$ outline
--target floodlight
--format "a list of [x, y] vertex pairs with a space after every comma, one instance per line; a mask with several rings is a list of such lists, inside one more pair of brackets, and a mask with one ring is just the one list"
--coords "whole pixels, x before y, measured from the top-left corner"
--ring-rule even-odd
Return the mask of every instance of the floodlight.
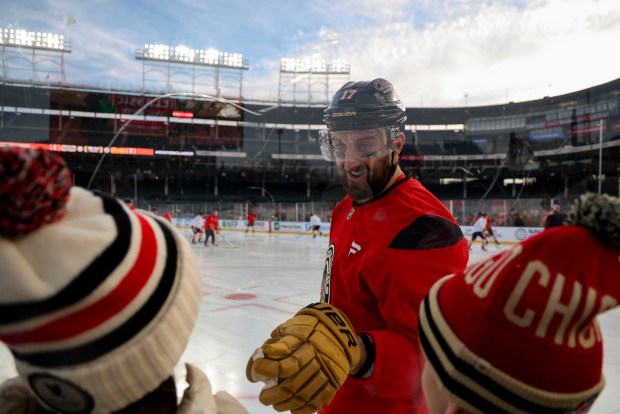
[[332, 62], [328, 67], [328, 71], [332, 73], [350, 73], [350, 65], [345, 62], [342, 60], [336, 59], [338, 60], [333, 60]]
[[53, 51], [70, 52], [70, 47], [64, 36], [60, 34], [41, 32], [28, 31], [23, 29], [16, 29], [4, 28], [0, 30], [0, 45], [11, 47], [35, 49]]
[[220, 67], [247, 70], [249, 66], [246, 60], [243, 59], [243, 55], [239, 53], [222, 52], [211, 48], [206, 50], [200, 49], [192, 49], [185, 46], [179, 46], [173, 47], [160, 44], [145, 44], [144, 49], [136, 51], [136, 59], [163, 61], [175, 63], [181, 63]]
[[320, 73], [324, 74], [329, 73], [339, 73], [348, 74], [350, 71], [350, 66], [341, 60], [335, 60], [329, 64], [324, 59], [306, 58], [288, 58], [286, 57], [281, 59], [280, 72], [297, 73]]

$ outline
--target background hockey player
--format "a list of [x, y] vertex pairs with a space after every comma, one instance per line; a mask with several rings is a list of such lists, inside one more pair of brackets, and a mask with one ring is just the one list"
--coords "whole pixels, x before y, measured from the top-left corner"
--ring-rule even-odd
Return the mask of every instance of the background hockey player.
[[163, 217], [171, 223], [172, 223], [173, 219], [172, 221], [172, 216], [170, 212], [169, 211], [165, 211], [163, 215]]
[[321, 220], [319, 216], [315, 213], [311, 213], [313, 214], [310, 217], [310, 225], [312, 233], [313, 238], [314, 238], [318, 235], [322, 236], [323, 234], [320, 229], [321, 224]]
[[192, 243], [196, 243], [196, 238], [198, 238], [198, 243], [202, 243], [203, 239], [204, 229], [203, 231], [204, 221], [203, 214], [204, 213], [200, 212], [192, 219], [191, 224], [193, 237], [192, 238]]
[[471, 250], [473, 244], [477, 238], [480, 238], [482, 243], [482, 250], [486, 251], [487, 247], [488, 241], [484, 234], [484, 231], [486, 227], [487, 223], [486, 213], [481, 212], [474, 223], [472, 229], [472, 234], [471, 239], [469, 243], [469, 249]]
[[257, 218], [257, 214], [250, 209], [247, 215], [246, 228], [245, 232], [248, 233], [249, 229], [251, 228], [253, 234], [255, 231], [255, 223]]
[[207, 216], [204, 222], [205, 234], [205, 240], [204, 245], [207, 246], [210, 238], [212, 241], [212, 245], [217, 246], [218, 244], [216, 243], [215, 234], [220, 234], [219, 219], [219, 212], [216, 208], [211, 214]]
[[496, 237], [494, 233], [493, 226], [492, 228], [493, 219], [491, 214], [487, 214], [486, 219], [486, 223], [484, 231], [483, 230], [483, 234], [487, 239], [493, 239], [497, 248], [499, 249], [500, 244]]
[[272, 332], [272, 337], [256, 351], [248, 363], [247, 376], [252, 381], [263, 381], [267, 384], [259, 396], [260, 401], [280, 411], [291, 410], [295, 413], [310, 413], [320, 409], [322, 413], [421, 413], [427, 412], [420, 383], [423, 360], [417, 337], [417, 311], [420, 303], [434, 282], [446, 275], [463, 269], [468, 260], [467, 242], [452, 215], [421, 183], [403, 173], [399, 166], [399, 159], [404, 147], [405, 108], [390, 82], [384, 79], [370, 81], [349, 82], [340, 88], [324, 113], [327, 126], [320, 139], [321, 151], [326, 159], [335, 162], [347, 196], [333, 210], [329, 243], [321, 293], [321, 303], [310, 305]]

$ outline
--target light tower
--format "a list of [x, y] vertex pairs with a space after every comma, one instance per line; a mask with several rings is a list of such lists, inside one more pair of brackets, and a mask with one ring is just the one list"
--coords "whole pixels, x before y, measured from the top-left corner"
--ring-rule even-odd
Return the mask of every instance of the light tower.
[[70, 44], [62, 34], [28, 31], [23, 29], [1, 28], [0, 33], [0, 45], [2, 49], [2, 81], [15, 80], [27, 80], [33, 83], [65, 83], [64, 54], [71, 52]]
[[334, 92], [344, 83], [350, 79], [350, 65], [341, 60], [335, 60], [328, 64], [324, 59], [298, 58], [281, 58], [278, 92], [278, 102], [304, 103], [308, 104], [329, 102]]
[[[165, 92], [178, 92], [207, 93], [218, 97], [225, 96], [231, 98], [242, 99], [242, 89], [243, 71], [249, 69], [249, 62], [239, 53], [222, 52], [214, 49], [194, 49], [183, 46], [172, 47], [160, 44], [145, 44], [144, 48], [136, 51], [135, 59], [142, 60], [142, 88], [143, 92], [150, 88], [161, 91], [163, 83]], [[232, 78], [234, 82], [226, 81]]]

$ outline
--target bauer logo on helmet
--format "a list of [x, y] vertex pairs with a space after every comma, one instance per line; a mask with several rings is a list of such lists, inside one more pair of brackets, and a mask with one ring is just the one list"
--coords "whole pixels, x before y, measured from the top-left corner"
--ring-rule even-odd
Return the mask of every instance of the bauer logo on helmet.
[[355, 111], [348, 111], [344, 112], [336, 112], [332, 113], [332, 117], [344, 117], [355, 116], [357, 112]]

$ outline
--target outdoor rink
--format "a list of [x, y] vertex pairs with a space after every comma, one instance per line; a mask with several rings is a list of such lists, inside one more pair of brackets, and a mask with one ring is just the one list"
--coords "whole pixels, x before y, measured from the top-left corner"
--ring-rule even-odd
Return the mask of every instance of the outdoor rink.
[[[312, 238], [310, 234], [294, 235], [261, 233], [223, 232], [218, 239], [219, 246], [192, 245], [201, 267], [203, 300], [198, 318], [187, 348], [175, 372], [178, 388], [185, 388], [183, 362], [194, 363], [209, 375], [214, 391], [226, 390], [240, 400], [251, 414], [276, 413], [272, 408], [263, 406], [257, 399], [263, 383], [252, 384], [245, 378], [245, 367], [250, 355], [269, 335], [272, 329], [290, 317], [304, 306], [319, 299], [324, 257], [328, 242], [327, 237]], [[605, 345], [604, 373], [608, 383], [590, 413], [595, 414], [620, 413], [620, 308], [599, 317]], [[0, 382], [16, 373], [9, 352], [0, 344]], [[491, 244], [487, 253], [481, 251], [480, 244], [476, 243], [471, 254], [470, 263], [498, 251]], [[190, 240], [189, 230], [183, 230]]]

